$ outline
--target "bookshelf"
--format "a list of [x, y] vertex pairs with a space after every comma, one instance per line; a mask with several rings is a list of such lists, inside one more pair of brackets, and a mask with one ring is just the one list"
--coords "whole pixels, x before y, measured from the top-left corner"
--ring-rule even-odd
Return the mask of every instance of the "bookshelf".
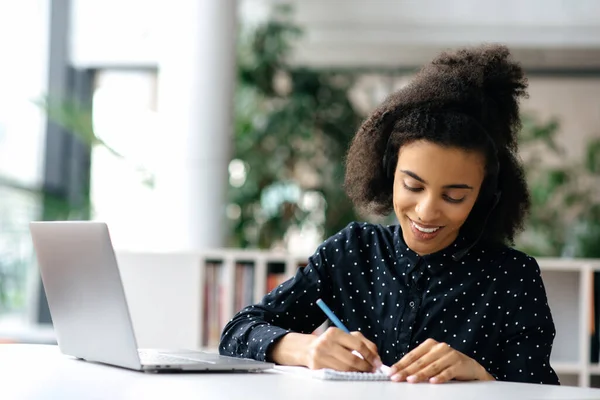
[[560, 259], [538, 258], [557, 332], [554, 344], [551, 364], [559, 375], [563, 384], [567, 385], [600, 387], [600, 370], [597, 365], [590, 362], [591, 356], [591, 336], [594, 324], [593, 286], [594, 282], [594, 272], [600, 271], [600, 259]]
[[117, 258], [139, 347], [165, 348], [205, 348], [215, 351], [223, 327], [236, 312], [248, 304], [258, 302], [269, 290], [295, 274], [297, 268], [307, 265], [307, 257], [285, 253], [254, 250], [235, 250], [226, 249], [192, 253], [162, 253], [117, 251]]
[[[269, 289], [295, 274], [297, 268], [306, 266], [307, 256], [278, 252], [254, 250], [220, 249], [203, 252], [179, 254], [117, 252], [117, 255], [139, 347], [170, 347], [203, 348], [215, 351], [223, 327], [235, 313], [249, 303], [258, 302]], [[590, 362], [591, 336], [593, 325], [593, 278], [595, 270], [600, 272], [600, 259], [562, 259], [538, 258], [554, 319], [557, 331], [553, 349], [552, 364], [564, 385], [600, 387], [600, 364]]]

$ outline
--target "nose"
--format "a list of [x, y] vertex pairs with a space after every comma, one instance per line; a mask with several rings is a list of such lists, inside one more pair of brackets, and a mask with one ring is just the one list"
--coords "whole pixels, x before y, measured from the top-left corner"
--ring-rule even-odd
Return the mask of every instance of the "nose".
[[425, 223], [431, 223], [436, 221], [440, 215], [440, 211], [438, 201], [432, 195], [426, 195], [428, 196], [423, 196], [417, 204], [415, 210], [418, 217], [421, 222]]

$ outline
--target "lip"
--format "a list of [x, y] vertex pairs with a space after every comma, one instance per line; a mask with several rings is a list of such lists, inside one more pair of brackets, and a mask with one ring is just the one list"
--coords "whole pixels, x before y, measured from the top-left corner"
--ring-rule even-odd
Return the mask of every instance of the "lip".
[[[416, 224], [412, 219], [408, 218], [410, 222], [410, 226], [412, 235], [417, 241], [426, 242], [432, 240], [437, 237], [444, 227], [437, 225], [430, 225]], [[439, 228], [433, 232], [429, 233], [423, 232], [417, 229], [416, 225], [425, 228]]]
[[443, 228], [443, 226], [439, 225], [435, 225], [419, 223], [416, 222], [410, 218], [408, 218], [413, 224], [417, 225], [426, 229], [437, 228]]

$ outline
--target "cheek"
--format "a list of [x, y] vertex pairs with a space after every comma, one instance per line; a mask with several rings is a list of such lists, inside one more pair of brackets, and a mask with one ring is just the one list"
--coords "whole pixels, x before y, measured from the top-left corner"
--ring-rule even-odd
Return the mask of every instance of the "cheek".
[[449, 204], [445, 209], [445, 215], [448, 220], [454, 225], [461, 225], [465, 222], [469, 215], [473, 207], [473, 203], [469, 202], [470, 203], [466, 203], [454, 205]]
[[395, 211], [402, 210], [406, 210], [407, 208], [414, 207], [416, 203], [416, 198], [417, 196], [413, 193], [402, 189], [404, 188], [395, 188], [393, 195], [393, 203]]

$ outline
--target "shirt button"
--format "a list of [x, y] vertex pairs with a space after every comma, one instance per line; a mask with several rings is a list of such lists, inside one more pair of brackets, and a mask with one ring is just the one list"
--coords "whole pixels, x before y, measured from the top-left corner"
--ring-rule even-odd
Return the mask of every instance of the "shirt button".
[[410, 307], [413, 308], [415, 304], [414, 301], [411, 301], [409, 304]]

